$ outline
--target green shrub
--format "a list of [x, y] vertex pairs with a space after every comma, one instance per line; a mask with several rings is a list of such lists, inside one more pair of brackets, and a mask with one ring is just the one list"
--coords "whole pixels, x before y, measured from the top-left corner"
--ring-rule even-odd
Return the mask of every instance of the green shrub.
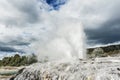
[[37, 60], [36, 56], [32, 54], [33, 55], [29, 57], [27, 56], [20, 56], [19, 54], [15, 54], [14, 56], [9, 57], [5, 57], [1, 60], [0, 61], [0, 66], [23, 66], [31, 64], [37, 62]]

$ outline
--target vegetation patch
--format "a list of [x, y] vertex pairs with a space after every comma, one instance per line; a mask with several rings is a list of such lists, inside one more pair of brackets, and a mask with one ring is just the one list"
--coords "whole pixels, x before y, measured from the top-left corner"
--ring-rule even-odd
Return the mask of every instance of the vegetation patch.
[[1, 60], [0, 61], [0, 66], [18, 66], [16, 67], [21, 66], [26, 66], [31, 64], [37, 62], [37, 59], [35, 55], [33, 53], [32, 56], [20, 56], [19, 54], [15, 54], [14, 56], [9, 57], [5, 57]]

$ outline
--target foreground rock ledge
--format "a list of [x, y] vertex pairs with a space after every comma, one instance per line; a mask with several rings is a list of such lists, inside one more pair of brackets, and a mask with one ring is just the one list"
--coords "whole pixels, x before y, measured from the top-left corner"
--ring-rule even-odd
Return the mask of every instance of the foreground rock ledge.
[[64, 61], [49, 62], [42, 64], [44, 63], [37, 63], [27, 67], [25, 69], [21, 70], [21, 72], [14, 77], [10, 79], [13, 80], [120, 80], [120, 58], [98, 58], [94, 60], [80, 60]]

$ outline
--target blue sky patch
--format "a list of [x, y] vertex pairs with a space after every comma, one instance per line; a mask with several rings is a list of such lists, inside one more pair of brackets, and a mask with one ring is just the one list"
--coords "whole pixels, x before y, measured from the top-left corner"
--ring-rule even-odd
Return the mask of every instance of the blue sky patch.
[[60, 6], [65, 4], [67, 0], [46, 0], [46, 2], [56, 10], [57, 10], [61, 7]]

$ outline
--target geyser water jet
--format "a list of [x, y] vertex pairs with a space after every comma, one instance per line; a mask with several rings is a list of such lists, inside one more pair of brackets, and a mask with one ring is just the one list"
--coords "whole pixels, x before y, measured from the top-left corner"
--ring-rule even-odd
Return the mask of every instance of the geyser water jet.
[[46, 27], [50, 29], [45, 33], [49, 33], [44, 37], [43, 42], [40, 41], [35, 44], [34, 46], [35, 50], [38, 50], [34, 53], [37, 53], [38, 58], [40, 61], [46, 59], [46, 58], [50, 60], [56, 60], [67, 59], [78, 58], [82, 59], [86, 57], [86, 53], [85, 49], [86, 51], [85, 44], [85, 35], [82, 24], [80, 20], [80, 19], [75, 16], [69, 15], [67, 15], [69, 11], [70, 12], [72, 13], [72, 9], [68, 9], [68, 8], [71, 4], [71, 2], [73, 0], [69, 0], [71, 1], [66, 4], [65, 4], [66, 6], [63, 5], [62, 8], [61, 7], [59, 11], [51, 11], [49, 12], [45, 11], [41, 13], [42, 25], [44, 26], [48, 26]]
[[83, 29], [83, 27], [81, 23], [78, 19], [72, 18], [63, 18], [65, 19], [58, 18], [59, 20], [59, 22], [55, 23], [56, 22], [52, 23], [55, 24], [57, 28], [55, 29], [53, 30], [55, 30], [53, 35], [49, 35], [51, 36], [43, 46], [38, 46], [38, 48], [39, 48], [37, 52], [39, 54], [37, 54], [39, 59], [43, 59], [47, 57], [50, 60], [54, 60], [65, 59], [63, 58], [68, 59], [70, 59], [74, 57], [76, 58], [80, 58], [82, 59], [86, 57], [85, 46], [85, 35]]

